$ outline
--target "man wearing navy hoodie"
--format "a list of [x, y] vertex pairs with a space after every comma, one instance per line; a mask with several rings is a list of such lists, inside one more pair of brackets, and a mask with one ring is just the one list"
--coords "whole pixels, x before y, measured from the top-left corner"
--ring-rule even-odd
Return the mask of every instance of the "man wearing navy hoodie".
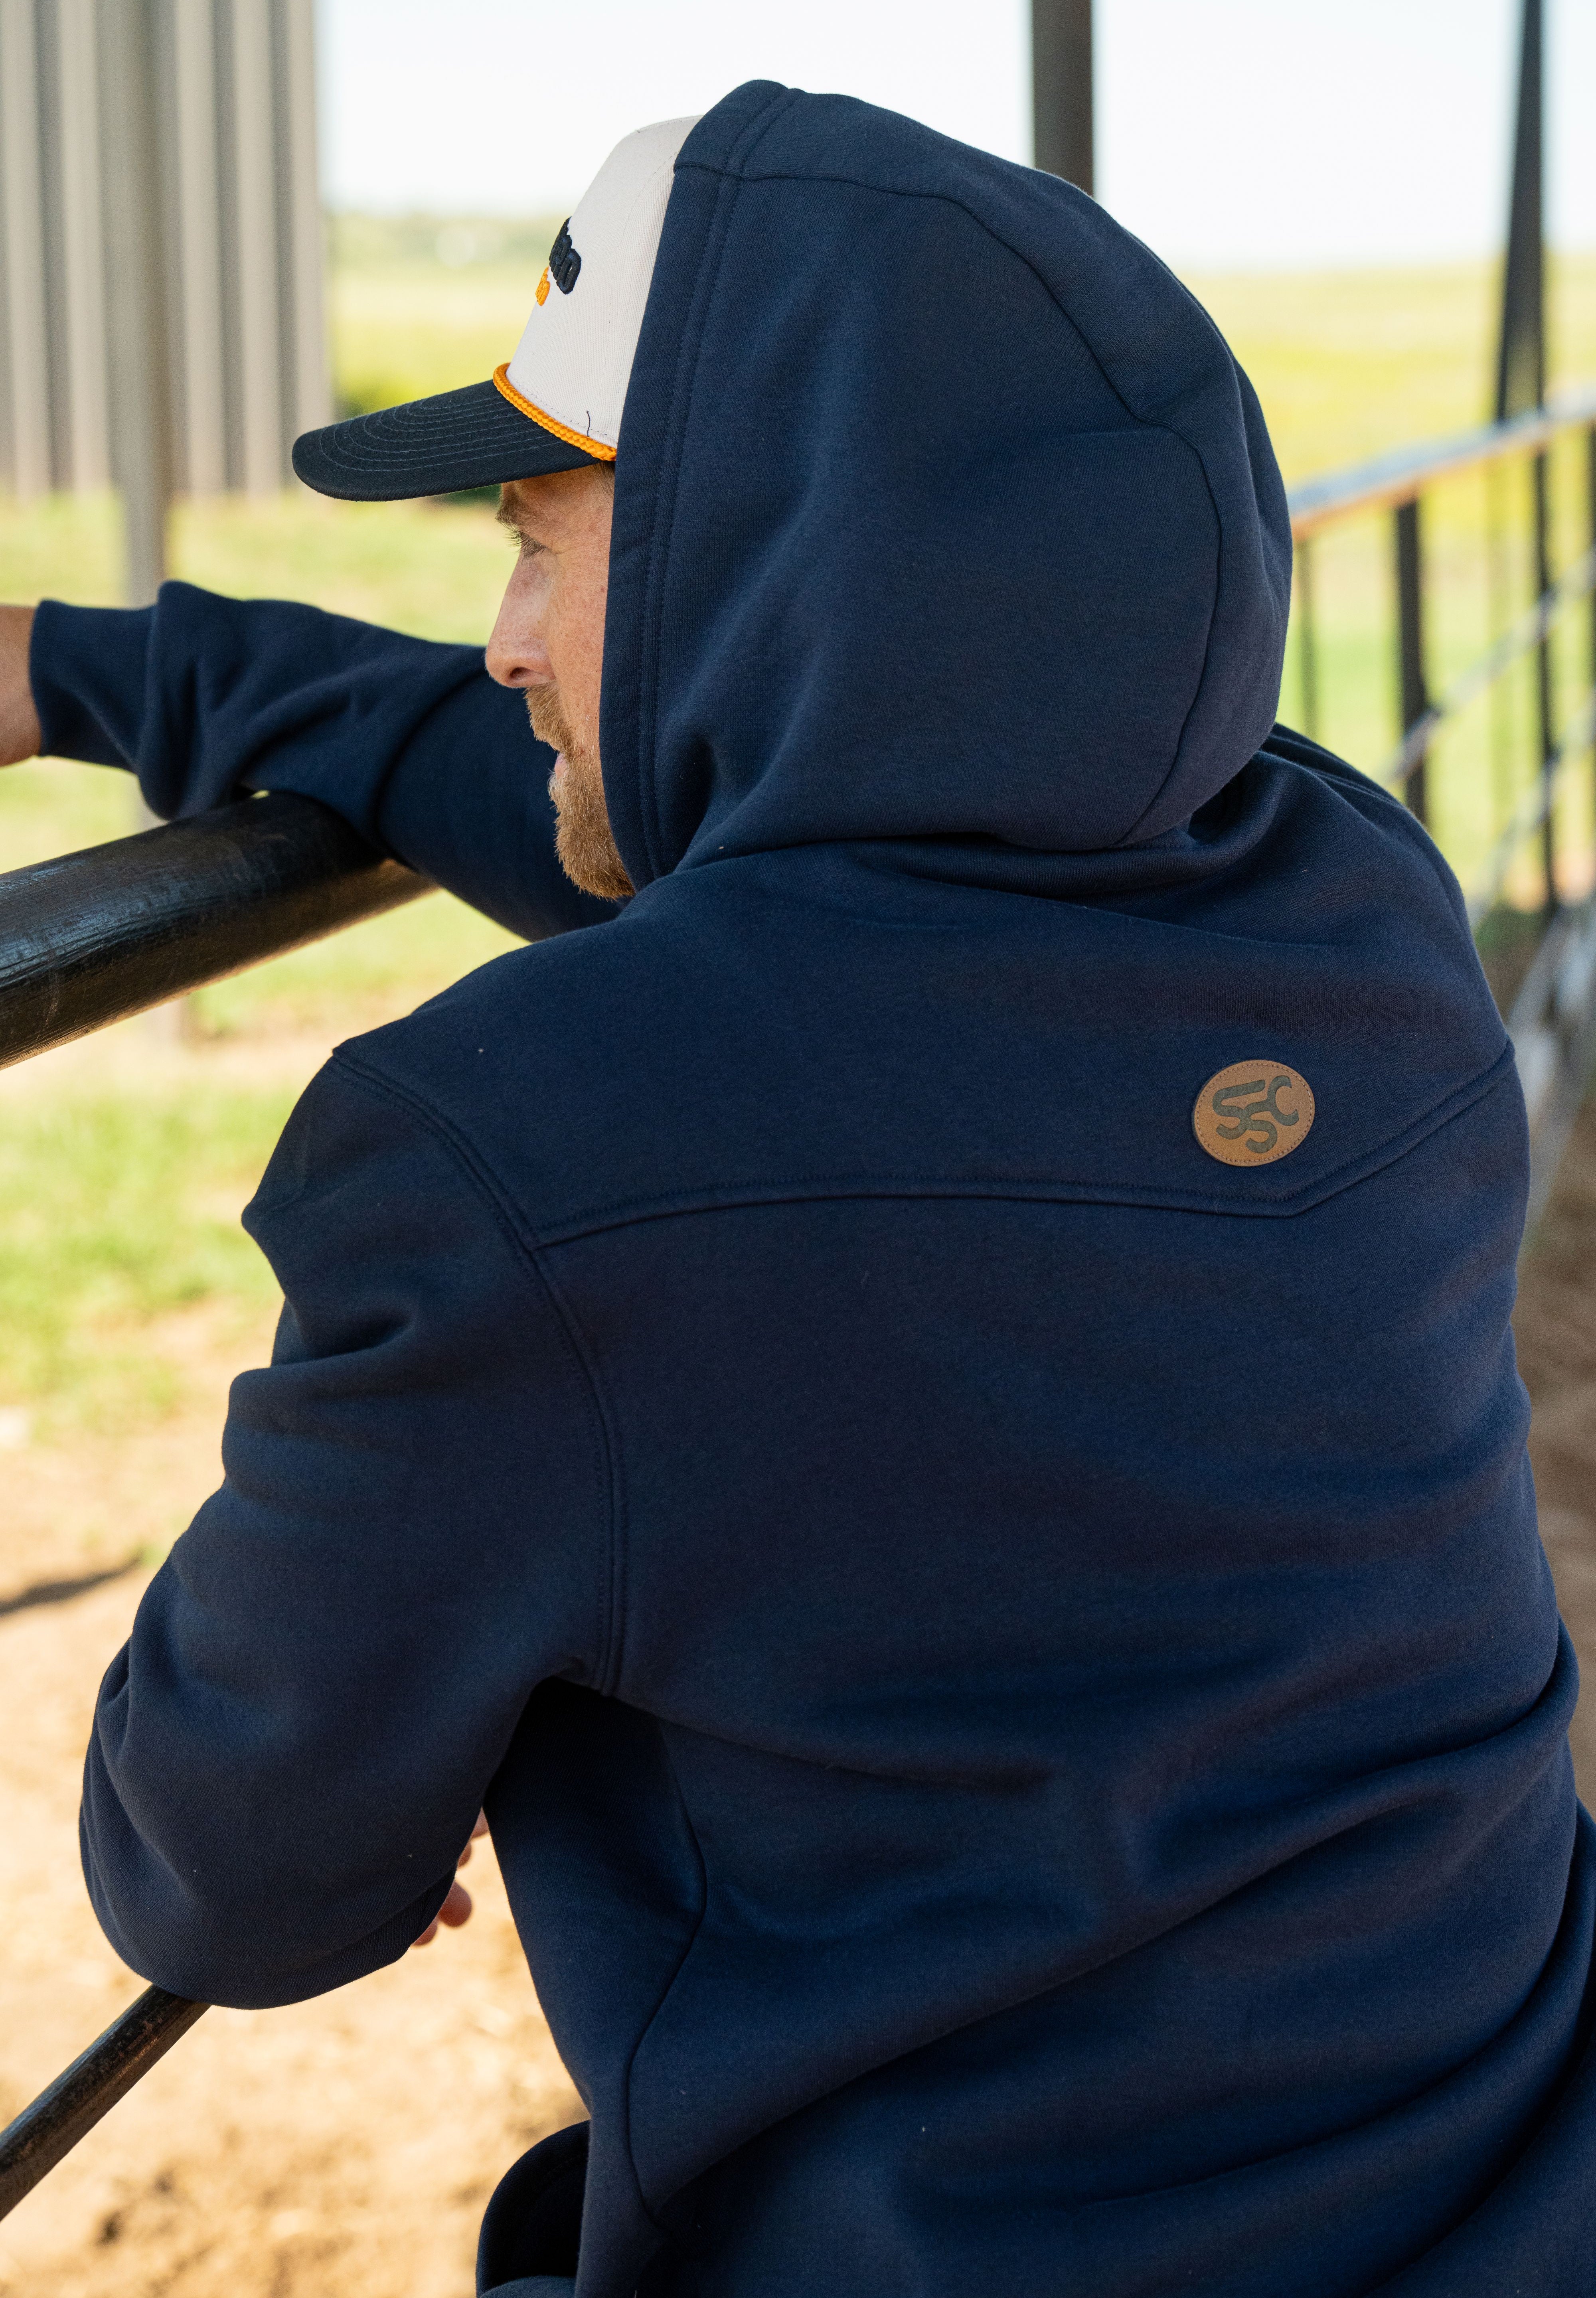
[[170, 1989], [237, 2005], [298, 2000], [394, 1960], [441, 1910], [484, 1802], [542, 2005], [591, 2117], [515, 2168], [488, 2212], [478, 2287], [596, 2298], [1573, 2298], [1596, 2286], [1596, 2068], [1589, 2041], [1596, 1866], [1566, 1746], [1576, 1679], [1538, 1538], [1509, 1324], [1526, 1176], [1521, 1095], [1450, 872], [1401, 806], [1273, 721], [1291, 576], [1286, 503], [1255, 398], [1210, 321], [1157, 260], [1075, 190], [855, 103], [757, 83], [621, 146], [557, 242], [521, 346], [493, 382], [310, 436], [296, 459], [310, 484], [368, 498], [501, 482], [523, 550], [487, 662], [336, 619], [170, 586], [145, 615], [39, 610], [31, 682], [45, 748], [131, 766], [167, 814], [264, 786], [305, 790], [532, 940], [406, 1020], [342, 1047], [302, 1099], [247, 1217], [285, 1293], [274, 1362], [234, 1386], [223, 1484], [154, 1580], [99, 1699], [82, 1812], [88, 1888], [120, 1954]]

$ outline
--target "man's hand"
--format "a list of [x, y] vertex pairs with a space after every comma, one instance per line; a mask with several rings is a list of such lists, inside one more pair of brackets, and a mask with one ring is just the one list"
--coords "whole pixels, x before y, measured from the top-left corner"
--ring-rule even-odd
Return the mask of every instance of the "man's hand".
[[[457, 1929], [467, 1921], [473, 1910], [473, 1903], [469, 1894], [457, 1880], [451, 1885], [439, 1913], [413, 1943], [414, 1947], [425, 1947], [434, 1939], [441, 1925]], [[472, 1856], [472, 1842], [489, 1832], [485, 1814], [480, 1812], [456, 1867], [463, 1867]]]
[[0, 767], [17, 763], [37, 756], [42, 733], [29, 681], [29, 653], [34, 612], [33, 608], [0, 605]]

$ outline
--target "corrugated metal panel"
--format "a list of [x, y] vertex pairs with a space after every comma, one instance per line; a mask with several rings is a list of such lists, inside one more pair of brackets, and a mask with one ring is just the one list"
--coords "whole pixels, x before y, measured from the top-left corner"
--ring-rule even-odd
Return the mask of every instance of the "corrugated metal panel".
[[52, 483], [51, 390], [40, 113], [42, 94], [36, 0], [0, 0], [0, 248], [4, 248], [4, 363], [0, 371], [0, 474], [21, 494], [45, 492]]
[[[111, 475], [136, 493], [165, 480], [194, 493], [274, 491], [288, 479], [292, 438], [329, 417], [315, 127], [312, 0], [0, 0], [0, 483], [21, 494], [103, 485]], [[127, 468], [136, 428], [117, 411], [124, 396], [150, 398], [161, 432], [148, 474]], [[113, 246], [133, 260], [137, 283], [117, 277]]]

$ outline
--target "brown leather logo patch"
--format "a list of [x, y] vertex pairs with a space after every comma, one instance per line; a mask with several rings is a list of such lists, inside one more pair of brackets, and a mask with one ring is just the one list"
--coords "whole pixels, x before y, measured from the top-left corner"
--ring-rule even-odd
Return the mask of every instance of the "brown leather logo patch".
[[1200, 1090], [1193, 1112], [1193, 1128], [1200, 1145], [1213, 1158], [1232, 1166], [1262, 1165], [1286, 1156], [1307, 1137], [1315, 1118], [1313, 1092], [1300, 1073], [1283, 1063], [1266, 1060], [1233, 1062], [1210, 1078]]

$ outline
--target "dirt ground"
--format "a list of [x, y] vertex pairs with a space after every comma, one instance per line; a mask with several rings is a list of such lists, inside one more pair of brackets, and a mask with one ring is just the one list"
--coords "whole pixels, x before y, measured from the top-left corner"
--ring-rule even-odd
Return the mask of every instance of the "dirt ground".
[[[581, 2113], [539, 2014], [491, 1855], [480, 1849], [468, 1874], [478, 1908], [467, 1929], [344, 1991], [293, 2009], [260, 2013], [214, 2011], [0, 2228], [0, 2298], [468, 2298], [479, 2211], [500, 2171], [532, 2140]], [[0, 1554], [0, 2120], [15, 2112], [132, 1997], [137, 1984], [103, 1942], [85, 1899], [77, 1860], [76, 1806], [82, 1750], [96, 1680], [126, 1633], [147, 1572], [125, 1561], [169, 1524], [174, 1492], [199, 1500], [214, 1484], [227, 1381], [236, 1363], [197, 1309], [173, 1318], [152, 1341], [186, 1362], [188, 1399], [180, 1413], [129, 1441], [12, 1450], [0, 1458], [5, 1500]], [[1576, 1757], [1587, 1800], [1596, 1797], [1596, 1103], [1586, 1108], [1526, 1275], [1517, 1324], [1522, 1360], [1535, 1403], [1535, 1461], [1548, 1548], [1592, 1692], [1576, 1722]]]

